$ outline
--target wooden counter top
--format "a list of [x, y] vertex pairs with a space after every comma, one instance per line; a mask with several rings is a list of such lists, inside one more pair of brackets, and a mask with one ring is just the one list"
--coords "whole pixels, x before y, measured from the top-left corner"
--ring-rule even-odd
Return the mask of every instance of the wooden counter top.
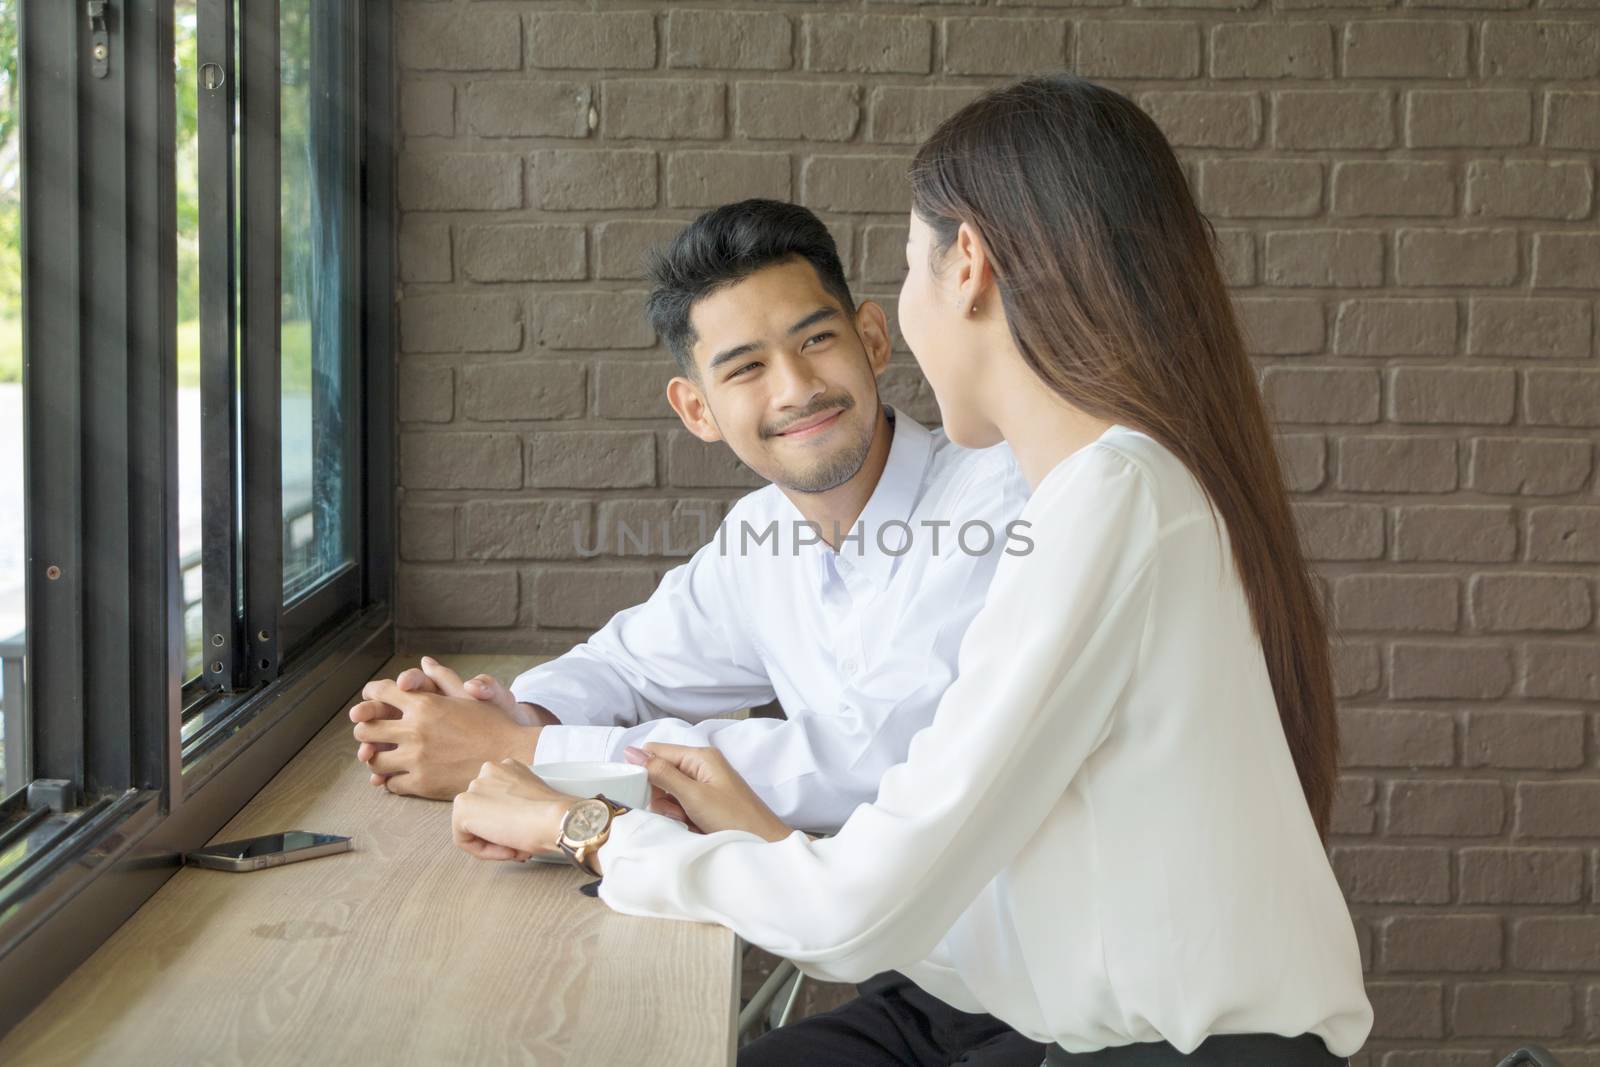
[[[38, 1064], [454, 1064], [707, 1065], [732, 1062], [738, 983], [735, 937], [718, 926], [621, 917], [577, 890], [589, 878], [571, 867], [478, 862], [451, 844], [448, 803], [393, 796], [367, 783], [344, 708], [214, 839], [220, 841], [292, 829], [351, 835], [355, 851], [246, 874], [184, 867], [0, 1044], [0, 1064]], [[454, 656], [448, 661], [466, 677], [484, 670], [508, 680], [530, 657]], [[411, 663], [387, 664], [386, 677]]]

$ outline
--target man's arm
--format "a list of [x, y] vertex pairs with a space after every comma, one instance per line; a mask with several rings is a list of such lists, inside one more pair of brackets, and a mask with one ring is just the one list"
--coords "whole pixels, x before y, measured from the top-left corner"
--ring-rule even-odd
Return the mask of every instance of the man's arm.
[[714, 540], [666, 576], [647, 602], [618, 613], [591, 639], [560, 658], [522, 673], [508, 690], [486, 675], [462, 682], [452, 670], [424, 656], [422, 669], [404, 672], [395, 682], [400, 690], [471, 699], [476, 708], [422, 701], [408, 718], [369, 694], [349, 712], [357, 726], [358, 756], [371, 767], [373, 784], [422, 796], [447, 797], [462, 789], [482, 762], [512, 756], [526, 762], [621, 759], [621, 753], [608, 757], [606, 741], [620, 726], [675, 713], [693, 720], [768, 702], [775, 696], [736, 597], [730, 593], [729, 562]]
[[[858, 805], [875, 800], [884, 773], [905, 760], [912, 738], [930, 722], [944, 692], [956, 679], [961, 640], [985, 599], [1007, 542], [998, 538], [984, 555], [951, 552], [931, 559], [926, 570], [916, 576], [913, 597], [901, 615], [912, 628], [902, 639], [887, 642], [868, 676], [853, 684], [847, 678], [835, 708], [788, 708], [789, 719], [712, 720], [694, 723], [658, 718], [611, 730], [596, 742], [595, 759], [619, 759], [625, 750], [651, 741], [690, 746], [714, 744], [770, 808], [788, 825], [809, 830], [835, 831]], [[950, 489], [949, 517], [954, 525], [980, 519], [999, 532], [1020, 515], [1028, 489], [1008, 451], [994, 452], [971, 466], [964, 481]]]
[[518, 708], [522, 709], [522, 714], [531, 719], [538, 725], [542, 726], [553, 725], [560, 725], [560, 721], [553, 713], [539, 705], [526, 703], [518, 703]]
[[621, 758], [621, 747], [610, 744], [624, 727], [674, 716], [689, 723], [769, 702], [776, 696], [734, 587], [733, 560], [723, 555], [715, 538], [688, 561], [668, 572], [648, 601], [618, 613], [592, 637], [559, 658], [526, 671], [515, 679], [509, 690], [517, 703], [545, 709], [560, 722], [541, 731], [536, 762]]
[[[922, 678], [892, 698], [880, 698], [846, 689], [842, 705], [827, 713], [799, 714], [786, 719], [709, 720], [693, 723], [665, 717], [611, 730], [595, 759], [621, 759], [626, 750], [652, 742], [691, 746], [715, 745], [769, 808], [788, 826], [814, 831], [833, 832], [855, 808], [876, 798], [883, 773], [904, 760], [912, 736], [929, 721], [941, 695], [953, 679], [953, 658], [931, 657], [922, 661]], [[556, 727], [541, 733], [560, 732]]]

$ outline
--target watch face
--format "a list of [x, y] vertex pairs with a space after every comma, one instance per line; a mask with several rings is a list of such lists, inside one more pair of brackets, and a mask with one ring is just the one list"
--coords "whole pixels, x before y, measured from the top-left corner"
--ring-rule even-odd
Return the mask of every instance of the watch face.
[[575, 804], [569, 813], [564, 833], [569, 840], [576, 842], [584, 842], [596, 837], [607, 827], [610, 817], [610, 810], [604, 802], [596, 799], [586, 799]]

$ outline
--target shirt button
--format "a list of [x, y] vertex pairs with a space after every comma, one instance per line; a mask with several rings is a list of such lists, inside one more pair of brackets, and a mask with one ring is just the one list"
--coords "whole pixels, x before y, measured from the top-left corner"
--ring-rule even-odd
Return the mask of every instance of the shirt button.
[[848, 659], [843, 662], [842, 667], [845, 672], [853, 674], [857, 669], [857, 662], [853, 659]]

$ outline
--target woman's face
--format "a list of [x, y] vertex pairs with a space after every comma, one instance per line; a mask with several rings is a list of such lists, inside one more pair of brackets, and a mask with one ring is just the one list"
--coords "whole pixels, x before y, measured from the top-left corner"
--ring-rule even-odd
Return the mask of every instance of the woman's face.
[[935, 394], [948, 439], [963, 447], [984, 448], [999, 442], [1002, 436], [982, 409], [981, 381], [985, 329], [977, 316], [969, 314], [970, 298], [963, 298], [960, 263], [964, 256], [959, 240], [934, 261], [934, 232], [912, 211], [906, 248], [907, 270], [897, 307], [899, 328]]

